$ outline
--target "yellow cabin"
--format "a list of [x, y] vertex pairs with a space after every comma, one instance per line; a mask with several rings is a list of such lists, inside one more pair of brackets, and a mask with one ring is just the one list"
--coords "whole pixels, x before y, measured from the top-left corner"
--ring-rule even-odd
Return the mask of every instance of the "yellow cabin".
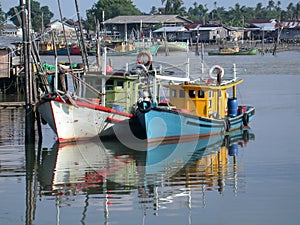
[[[189, 113], [204, 117], [211, 118], [225, 118], [228, 114], [228, 100], [236, 100], [236, 94], [235, 87], [243, 81], [241, 80], [236, 80], [226, 84], [218, 85], [214, 83], [210, 84], [202, 83], [186, 83], [179, 85], [170, 85], [170, 103], [178, 108], [186, 109]], [[226, 92], [232, 88], [232, 97], [229, 97], [230, 93]]]

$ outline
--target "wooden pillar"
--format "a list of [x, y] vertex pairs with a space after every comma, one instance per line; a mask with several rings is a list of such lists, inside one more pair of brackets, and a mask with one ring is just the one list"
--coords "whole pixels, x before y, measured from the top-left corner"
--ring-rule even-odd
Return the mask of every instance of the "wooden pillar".
[[25, 0], [20, 0], [20, 5], [22, 12], [22, 23], [23, 45], [24, 62], [25, 82], [25, 104], [26, 104], [25, 108], [26, 112], [25, 117], [25, 145], [31, 144], [35, 142], [35, 134], [34, 129], [35, 119], [35, 114], [33, 106], [33, 82], [31, 62], [31, 54], [30, 31], [30, 1], [27, 1], [27, 5], [25, 5]]

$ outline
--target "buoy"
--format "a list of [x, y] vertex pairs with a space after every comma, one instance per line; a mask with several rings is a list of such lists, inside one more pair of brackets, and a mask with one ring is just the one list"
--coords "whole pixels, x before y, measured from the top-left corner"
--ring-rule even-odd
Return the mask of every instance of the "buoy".
[[[148, 66], [151, 64], [152, 60], [152, 55], [148, 52], [140, 52], [137, 57], [137, 59], [138, 63], [143, 65]], [[146, 57], [146, 60], [143, 59]]]
[[108, 65], [106, 67], [106, 75], [112, 75], [113, 71], [112, 67]]
[[[218, 65], [214, 65], [214, 67], [213, 65], [209, 71], [209, 76], [213, 79], [218, 79], [218, 75], [218, 73], [220, 77], [219, 78], [222, 78], [224, 75], [224, 69], [222, 67]], [[216, 70], [218, 70], [217, 75], [214, 74], [215, 69]]]

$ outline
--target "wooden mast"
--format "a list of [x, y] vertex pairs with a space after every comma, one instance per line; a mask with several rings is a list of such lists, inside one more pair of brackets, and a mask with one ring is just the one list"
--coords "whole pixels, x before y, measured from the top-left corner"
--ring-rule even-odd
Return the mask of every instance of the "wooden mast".
[[31, 26], [30, 25], [30, 1], [27, 1], [27, 8], [25, 4], [25, 0], [20, 0], [20, 5], [22, 12], [22, 23], [23, 45], [24, 62], [25, 82], [25, 108], [26, 112], [25, 117], [25, 145], [34, 144], [35, 140], [34, 129], [34, 118], [33, 97], [33, 80], [31, 64], [31, 49], [30, 30]]
[[85, 66], [86, 70], [89, 70], [89, 66], [87, 54], [86, 50], [86, 46], [85, 45], [83, 32], [81, 18], [78, 4], [78, 0], [75, 0], [76, 9], [77, 13], [78, 20], [80, 32], [81, 41], [81, 45], [79, 46], [82, 46], [81, 51], [82, 49], [82, 54], [83, 62]]

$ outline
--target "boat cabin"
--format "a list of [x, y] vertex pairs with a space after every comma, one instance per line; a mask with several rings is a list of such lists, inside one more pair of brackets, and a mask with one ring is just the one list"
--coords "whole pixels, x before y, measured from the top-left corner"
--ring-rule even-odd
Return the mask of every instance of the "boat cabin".
[[133, 112], [133, 107], [136, 102], [137, 102], [137, 98], [135, 95], [137, 89], [136, 82], [138, 78], [139, 77], [121, 76], [112, 76], [106, 81], [105, 88], [105, 95], [106, 107], [112, 108], [116, 109], [120, 111]]
[[[235, 90], [236, 85], [237, 85], [243, 81], [239, 80], [234, 82], [222, 85], [210, 85], [203, 82], [203, 84], [193, 83], [186, 83], [179, 85], [170, 85], [170, 103], [174, 105], [178, 108], [186, 109], [190, 113], [200, 116], [210, 118], [224, 118], [229, 115], [228, 112], [228, 107], [229, 109], [233, 103], [237, 108], [237, 102]], [[229, 94], [228, 89], [233, 89]], [[231, 93], [232, 97], [229, 97]]]
[[134, 106], [138, 99], [136, 95], [137, 91], [139, 87], [138, 88], [139, 81], [138, 83], [139, 77], [135, 76], [125, 75], [124, 73], [116, 74], [108, 76], [96, 75], [90, 73], [84, 77], [87, 82], [98, 90], [102, 90], [102, 82], [105, 82], [105, 106], [111, 108], [121, 111], [127, 112], [131, 113], [134, 112]]

